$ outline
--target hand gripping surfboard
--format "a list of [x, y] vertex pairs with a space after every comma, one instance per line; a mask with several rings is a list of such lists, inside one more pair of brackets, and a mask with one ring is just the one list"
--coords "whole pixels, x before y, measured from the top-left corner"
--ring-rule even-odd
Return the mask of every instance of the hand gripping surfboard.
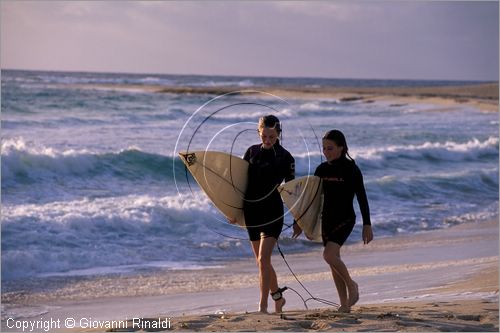
[[321, 178], [312, 175], [298, 178], [281, 185], [278, 189], [285, 204], [290, 211], [292, 215], [304, 232], [307, 238], [318, 242], [322, 242], [321, 231], [321, 215], [323, 204], [323, 195], [322, 182]]

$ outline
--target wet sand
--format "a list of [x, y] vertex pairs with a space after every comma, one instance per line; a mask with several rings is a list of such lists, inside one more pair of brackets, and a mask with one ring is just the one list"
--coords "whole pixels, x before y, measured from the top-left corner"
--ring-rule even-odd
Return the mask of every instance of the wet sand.
[[[193, 271], [155, 271], [142, 274], [86, 277], [56, 281], [52, 287], [49, 281], [37, 291], [2, 294], [4, 313], [11, 311], [33, 313], [31, 320], [43, 318], [74, 318], [76, 322], [88, 319], [101, 323], [149, 318], [169, 319], [171, 330], [204, 331], [302, 331], [306, 330], [353, 331], [498, 331], [498, 220], [487, 222], [469, 223], [444, 229], [403, 236], [378, 238], [368, 245], [358, 243], [344, 246], [342, 255], [353, 277], [360, 285], [360, 301], [352, 309], [351, 314], [338, 314], [335, 307], [311, 300], [307, 302], [308, 309], [293, 291], [287, 290], [284, 295], [287, 300], [283, 315], [276, 314], [264, 315], [256, 313], [258, 298], [257, 269], [252, 259], [247, 258], [208, 269]], [[308, 253], [284, 255], [294, 272], [312, 295], [333, 302], [339, 302], [328, 268], [321, 258], [321, 247]], [[281, 285], [293, 288], [305, 298], [309, 297], [292, 275], [277, 252], [272, 258]], [[81, 327], [77, 330], [103, 331], [102, 327]], [[128, 326], [127, 330], [138, 330], [142, 327]], [[1, 329], [7, 329], [4, 317]]]
[[[361, 299], [350, 314], [338, 313], [335, 308], [311, 302], [308, 310], [302, 310], [297, 302], [288, 306], [284, 313], [265, 315], [248, 310], [240, 312], [222, 308], [202, 315], [186, 315], [166, 317], [155, 317], [148, 319], [154, 321], [169, 319], [172, 330], [189, 331], [496, 331], [499, 327], [498, 304], [498, 220], [487, 223], [478, 223], [453, 227], [449, 229], [409, 236], [381, 239], [368, 246], [359, 244], [350, 246], [343, 253], [353, 267], [352, 275], [360, 283]], [[312, 293], [335, 301], [334, 292], [324, 293], [324, 288], [333, 289], [328, 272], [306, 273], [316, 264], [321, 265], [320, 253], [312, 254], [290, 256], [289, 261], [293, 263], [301, 262], [307, 268], [300, 270], [299, 278], [308, 283]], [[248, 298], [247, 291], [235, 289], [234, 296], [243, 302]], [[481, 244], [483, 250], [475, 251], [470, 244]], [[286, 292], [288, 300], [293, 300], [293, 294]], [[380, 258], [378, 266], [375, 257]], [[283, 271], [279, 264], [277, 271]], [[220, 299], [227, 301], [227, 296]]]

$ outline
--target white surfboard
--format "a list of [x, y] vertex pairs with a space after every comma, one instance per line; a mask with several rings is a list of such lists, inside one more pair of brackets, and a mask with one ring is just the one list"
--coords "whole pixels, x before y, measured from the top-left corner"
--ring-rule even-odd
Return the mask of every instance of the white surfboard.
[[281, 185], [278, 189], [281, 195], [283, 201], [290, 211], [292, 215], [304, 232], [307, 238], [314, 241], [322, 242], [321, 231], [321, 215], [323, 203], [323, 198], [322, 179], [316, 176], [305, 176], [293, 180]]
[[181, 159], [196, 181], [215, 206], [225, 217], [231, 220], [235, 220], [238, 225], [245, 226], [243, 209], [244, 197], [247, 188], [248, 168], [248, 162], [238, 157], [226, 153], [213, 151], [195, 151], [187, 153], [183, 152], [179, 153]]

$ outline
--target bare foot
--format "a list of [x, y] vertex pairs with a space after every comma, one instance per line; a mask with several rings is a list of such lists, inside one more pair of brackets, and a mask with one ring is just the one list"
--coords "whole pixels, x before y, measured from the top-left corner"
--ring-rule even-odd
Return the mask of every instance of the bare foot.
[[276, 313], [280, 313], [284, 312], [282, 310], [286, 302], [285, 298], [282, 297], [280, 300], [276, 301], [275, 302], [275, 309]]
[[349, 290], [349, 307], [351, 307], [356, 304], [359, 299], [359, 297], [358, 284], [354, 281], [353, 280], [353, 284]]
[[337, 311], [341, 313], [350, 313], [350, 307], [346, 306], [347, 305], [343, 305], [339, 307]]
[[268, 314], [267, 306], [265, 306], [259, 305], [259, 310], [257, 311], [263, 314]]

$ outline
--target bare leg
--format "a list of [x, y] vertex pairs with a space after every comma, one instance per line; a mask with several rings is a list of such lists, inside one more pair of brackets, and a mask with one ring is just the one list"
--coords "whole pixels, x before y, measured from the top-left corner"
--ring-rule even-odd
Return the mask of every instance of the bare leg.
[[[259, 241], [251, 241], [252, 247], [256, 261], [256, 263], [259, 268], [259, 286], [262, 287], [261, 280], [262, 280], [262, 276], [259, 263], [260, 249], [261, 240], [257, 240]], [[259, 304], [259, 309], [258, 311], [262, 313], [267, 313], [267, 301], [265, 307], [262, 306], [262, 297], [261, 300]]]
[[[259, 307], [259, 312], [267, 313], [268, 299], [270, 292], [274, 292], [278, 290], [278, 285], [276, 273], [271, 263], [271, 257], [273, 249], [276, 243], [276, 238], [268, 237], [257, 241], [252, 241], [252, 246], [259, 270], [260, 290], [261, 291]], [[281, 300], [275, 302], [275, 308], [276, 312], [281, 312], [285, 301], [283, 297]]]
[[[340, 254], [340, 250], [341, 246], [337, 244], [332, 242], [328, 242], [324, 250], [323, 256], [325, 261], [329, 264], [332, 271], [332, 274], [339, 293], [339, 297], [341, 302], [341, 308], [346, 309], [342, 306], [346, 305], [348, 309], [357, 302], [359, 298], [358, 287], [355, 281], [352, 280], [350, 276], [347, 268], [341, 259]], [[345, 297], [345, 288], [347, 288], [348, 294], [347, 303]], [[337, 282], [338, 278], [344, 283], [345, 287], [342, 287], [342, 284]], [[335, 273], [339, 277], [336, 279]]]
[[342, 312], [349, 312], [350, 309], [348, 301], [347, 286], [342, 278], [335, 270], [331, 268], [332, 275], [334, 280], [339, 297], [340, 303], [339, 311]]

